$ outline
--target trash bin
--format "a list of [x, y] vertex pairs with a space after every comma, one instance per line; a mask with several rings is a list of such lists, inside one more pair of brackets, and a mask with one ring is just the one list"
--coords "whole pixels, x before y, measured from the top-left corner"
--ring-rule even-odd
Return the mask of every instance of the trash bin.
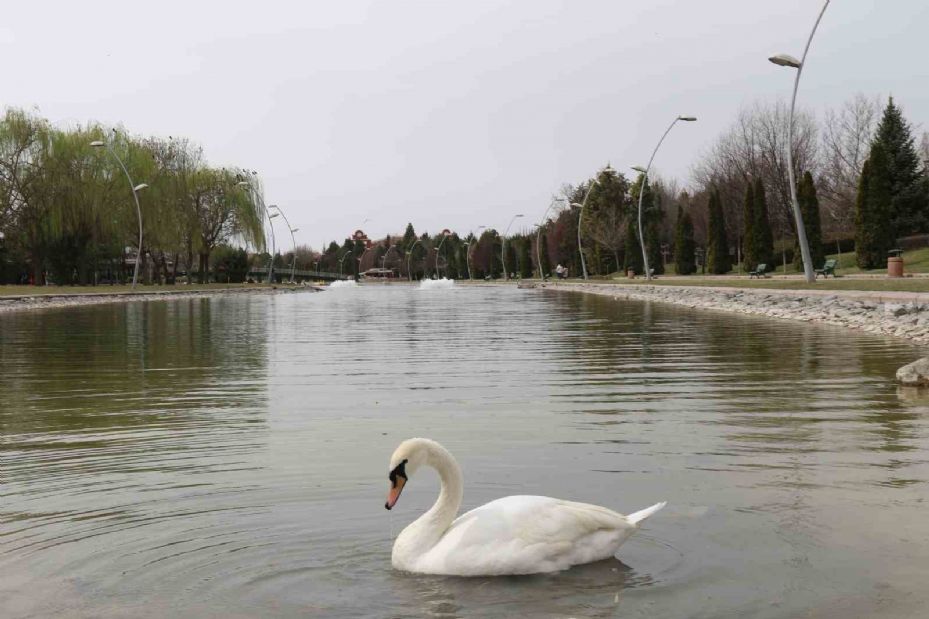
[[888, 277], [904, 277], [904, 262], [902, 256], [902, 250], [898, 249], [893, 249], [888, 252], [887, 269], [887, 273]]

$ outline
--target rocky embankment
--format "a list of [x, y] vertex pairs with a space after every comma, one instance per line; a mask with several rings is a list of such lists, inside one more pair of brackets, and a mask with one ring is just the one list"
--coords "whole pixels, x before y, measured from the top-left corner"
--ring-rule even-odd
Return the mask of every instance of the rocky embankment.
[[662, 302], [694, 308], [715, 310], [818, 323], [850, 328], [870, 333], [898, 337], [919, 343], [929, 343], [929, 295], [840, 291], [812, 291], [691, 287], [608, 284], [559, 284], [552, 287], [561, 290], [573, 290], [625, 299]]
[[158, 300], [172, 300], [186, 298], [236, 294], [271, 294], [319, 289], [305, 286], [268, 288], [269, 287], [247, 287], [181, 290], [145, 290], [134, 292], [104, 293], [50, 294], [34, 295], [0, 296], [0, 313], [12, 311], [46, 309], [114, 303], [138, 302]]

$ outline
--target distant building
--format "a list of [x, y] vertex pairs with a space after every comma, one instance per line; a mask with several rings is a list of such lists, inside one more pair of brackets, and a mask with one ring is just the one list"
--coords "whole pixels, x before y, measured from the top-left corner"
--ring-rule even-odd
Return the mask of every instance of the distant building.
[[347, 242], [353, 243], [359, 241], [363, 242], [366, 249], [370, 249], [374, 244], [362, 230], [358, 228], [353, 234], [350, 238], [346, 239]]

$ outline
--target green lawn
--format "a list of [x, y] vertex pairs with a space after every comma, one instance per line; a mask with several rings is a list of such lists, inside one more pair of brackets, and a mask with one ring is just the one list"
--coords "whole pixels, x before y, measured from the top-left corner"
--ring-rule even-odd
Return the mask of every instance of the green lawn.
[[[624, 278], [593, 280], [589, 283], [643, 285], [650, 284], [655, 285], [678, 286], [747, 288], [769, 289], [824, 290], [877, 291], [915, 292], [929, 292], [929, 278], [898, 278], [893, 279], [877, 278], [842, 278], [825, 280], [821, 279], [812, 284], [796, 278], [762, 279], [735, 278], [730, 276], [707, 277], [699, 276], [674, 277], [665, 275], [648, 282], [643, 277], [632, 280]], [[570, 280], [577, 283], [584, 280]]]
[[[864, 270], [856, 267], [856, 257], [854, 252], [846, 252], [841, 254], [828, 254], [826, 259], [838, 259], [839, 263], [837, 270], [838, 276], [863, 274], [872, 275], [881, 275], [886, 274], [886, 267], [870, 270]], [[903, 252], [905, 273], [929, 273], [929, 247]], [[768, 265], [775, 268], [768, 272], [772, 275], [794, 275], [801, 274], [803, 270], [797, 270], [792, 263], [788, 263], [785, 271], [783, 264]], [[754, 265], [742, 265], [741, 272], [736, 264], [727, 275], [732, 276], [747, 275], [748, 271], [754, 269]], [[665, 276], [676, 276], [676, 270], [673, 262], [666, 265], [666, 271]], [[608, 279], [620, 277], [620, 274], [615, 273], [604, 277]]]
[[[0, 285], [0, 297], [7, 296], [71, 295], [86, 294], [120, 294], [141, 293], [166, 293], [179, 292], [210, 291], [229, 289], [258, 288], [267, 286], [263, 284], [194, 284], [190, 285], [137, 286], [134, 292], [130, 285], [96, 286], [44, 286]], [[278, 287], [288, 287], [279, 283]]]

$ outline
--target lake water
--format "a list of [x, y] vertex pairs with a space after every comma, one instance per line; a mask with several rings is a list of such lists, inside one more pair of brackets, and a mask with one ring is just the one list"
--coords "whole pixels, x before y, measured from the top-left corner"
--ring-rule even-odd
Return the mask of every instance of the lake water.
[[[892, 385], [894, 369], [924, 353], [912, 345], [838, 329], [542, 290], [473, 286], [431, 290], [374, 285], [314, 294], [218, 297], [0, 315], [0, 617], [23, 617], [905, 617], [923, 614], [929, 601], [929, 403]], [[432, 471], [414, 477], [394, 511], [383, 509], [389, 455], [400, 441], [413, 435], [438, 439], [458, 457], [465, 474], [464, 510], [507, 494], [541, 494], [600, 504], [628, 513], [664, 499], [670, 502], [609, 561], [544, 576], [465, 579], [397, 574], [389, 565], [393, 537], [433, 502], [439, 485]]]

